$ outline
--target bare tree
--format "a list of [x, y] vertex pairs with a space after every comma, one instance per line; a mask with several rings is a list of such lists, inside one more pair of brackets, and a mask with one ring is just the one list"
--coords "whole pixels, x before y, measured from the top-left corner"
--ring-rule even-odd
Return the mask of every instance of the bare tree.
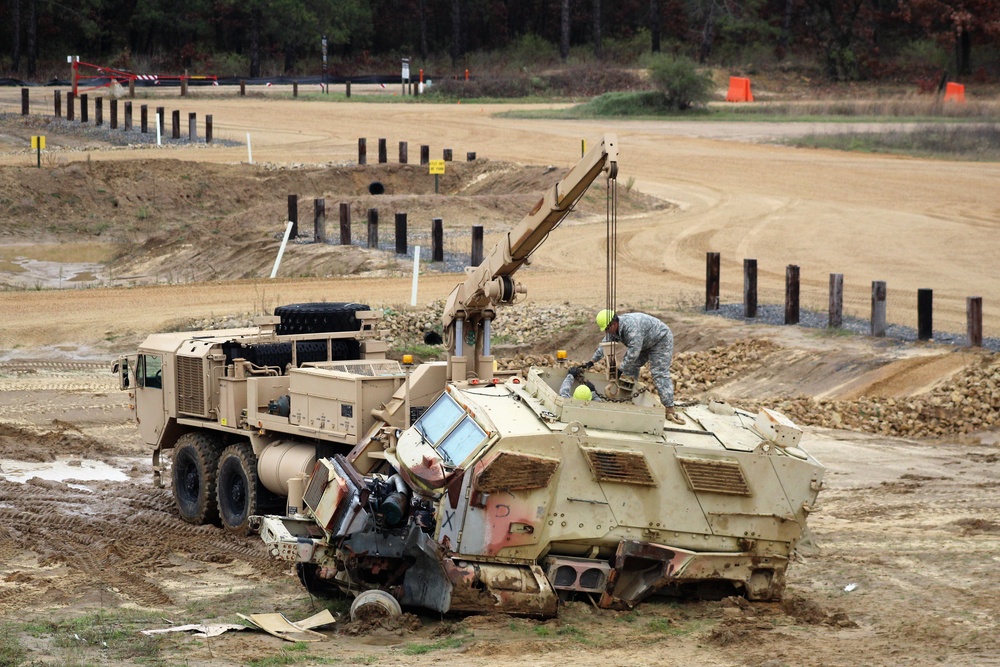
[[593, 0], [593, 11], [592, 18], [593, 32], [594, 54], [597, 59], [602, 59], [603, 55], [602, 44], [602, 33], [601, 10], [601, 0]]
[[259, 4], [255, 3], [251, 6], [250, 13], [249, 50], [249, 76], [252, 78], [260, 77], [261, 73], [260, 59], [261, 43], [261, 27], [263, 16], [261, 8]]
[[461, 0], [452, 0], [452, 51], [451, 53], [453, 64], [458, 62], [462, 54], [462, 31]]
[[27, 79], [34, 79], [36, 75], [38, 52], [38, 48], [37, 31], [38, 23], [37, 0], [29, 0], [29, 19], [27, 29], [27, 42], [28, 58]]
[[420, 54], [422, 60], [426, 60], [428, 53], [427, 28], [427, 15], [426, 0], [419, 0], [419, 13], [420, 35]]
[[561, 60], [565, 61], [569, 55], [570, 41], [570, 0], [561, 0], [561, 20], [560, 43], [559, 48]]
[[21, 0], [12, 0], [12, 68], [15, 73], [19, 72], [21, 55], [21, 16], [20, 12], [21, 4]]
[[650, 0], [649, 11], [649, 15], [651, 38], [651, 49], [653, 53], [659, 53], [661, 49], [661, 20], [659, 2], [658, 0]]

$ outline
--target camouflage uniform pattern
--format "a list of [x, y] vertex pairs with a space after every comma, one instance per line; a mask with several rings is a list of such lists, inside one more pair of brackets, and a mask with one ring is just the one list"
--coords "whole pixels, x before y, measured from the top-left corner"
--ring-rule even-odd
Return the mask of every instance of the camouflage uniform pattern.
[[[670, 374], [673, 351], [673, 335], [668, 326], [660, 320], [645, 313], [626, 313], [618, 316], [619, 326], [617, 336], [608, 332], [602, 342], [617, 342], [625, 345], [627, 349], [621, 365], [621, 375], [637, 377], [640, 368], [648, 362], [660, 399], [665, 407], [672, 407], [674, 403], [674, 387]], [[596, 363], [605, 356], [599, 346], [592, 359]]]

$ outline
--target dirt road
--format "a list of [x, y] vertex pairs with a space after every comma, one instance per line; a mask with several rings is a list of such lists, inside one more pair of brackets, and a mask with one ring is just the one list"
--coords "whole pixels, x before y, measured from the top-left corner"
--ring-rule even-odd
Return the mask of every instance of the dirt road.
[[[677, 208], [621, 221], [620, 302], [637, 308], [703, 301], [705, 252], [721, 252], [723, 302], [742, 301], [742, 259], [758, 259], [760, 301], [783, 303], [785, 266], [801, 266], [803, 306], [826, 310], [829, 273], [845, 274], [845, 311], [868, 317], [872, 280], [888, 282], [888, 320], [911, 326], [916, 324], [916, 289], [933, 288], [935, 300], [934, 326], [941, 330], [965, 332], [967, 296], [984, 296], [986, 336], [1000, 329], [1000, 313], [987, 305], [1000, 294], [1000, 275], [983, 269], [1000, 248], [1000, 212], [994, 192], [1000, 165], [940, 161], [786, 148], [724, 139], [758, 139], [790, 131], [779, 124], [610, 121], [544, 121], [497, 117], [510, 106], [465, 104], [333, 103], [229, 96], [138, 100], [214, 116], [217, 137], [242, 142], [251, 134], [254, 161], [285, 164], [356, 160], [357, 137], [386, 137], [391, 148], [400, 140], [431, 146], [433, 155], [450, 146], [459, 157], [472, 150], [481, 157], [533, 164], [568, 166], [579, 156], [580, 139], [596, 140], [606, 131], [619, 133], [621, 150], [620, 182], [675, 203]], [[547, 300], [578, 298], [580, 286], [591, 282], [595, 268], [603, 266], [603, 223], [558, 231], [537, 254], [532, 298]], [[149, 149], [140, 152], [143, 157], [162, 156], [187, 160], [237, 162], [248, 160], [245, 146], [226, 148]], [[371, 293], [391, 303], [405, 303], [406, 278], [393, 284], [365, 282], [347, 286], [345, 298]], [[93, 160], [129, 160], [136, 152], [95, 147], [85, 153]], [[29, 157], [9, 143], [0, 146], [0, 163], [24, 165]], [[317, 294], [330, 286], [295, 284], [280, 288], [290, 294]], [[84, 159], [84, 153], [58, 154], [58, 159]], [[20, 308], [4, 298], [3, 308]]]

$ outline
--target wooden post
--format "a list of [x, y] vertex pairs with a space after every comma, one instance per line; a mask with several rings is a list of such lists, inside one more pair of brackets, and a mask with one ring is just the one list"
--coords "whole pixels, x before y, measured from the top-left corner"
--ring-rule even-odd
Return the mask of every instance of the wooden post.
[[395, 212], [395, 248], [396, 254], [403, 255], [407, 254], [408, 245], [407, 242], [407, 214], [404, 212]]
[[744, 318], [755, 318], [757, 314], [757, 259], [744, 259]]
[[349, 98], [351, 97], [351, 83], [348, 79], [348, 81], [346, 81], [346, 87], [345, 93], [346, 91], [346, 97]]
[[982, 347], [983, 343], [982, 318], [982, 297], [976, 296], [974, 297], [967, 297], [967, 325], [968, 345], [971, 347]]
[[472, 226], [472, 245], [470, 263], [471, 266], [476, 267], [482, 263], [483, 259], [483, 242], [484, 228], [480, 225]]
[[293, 83], [293, 98], [297, 98], [298, 96], [298, 82], [296, 81], [294, 82]]
[[871, 310], [871, 335], [875, 337], [884, 337], [886, 334], [886, 307], [887, 289], [885, 281], [872, 281]]
[[66, 121], [73, 121], [75, 118], [75, 113], [74, 109], [75, 103], [75, 96], [72, 92], [68, 92], [66, 98], [67, 103], [66, 108]]
[[718, 310], [720, 306], [720, 266], [721, 260], [720, 253], [714, 252], [708, 252], [706, 260], [706, 290], [705, 311]]
[[186, 97], [188, 93], [188, 82], [186, 77], [182, 76], [180, 80], [180, 94], [182, 97]]
[[429, 165], [429, 159], [430, 149], [429, 145], [420, 145], [420, 165]]
[[295, 194], [289, 194], [287, 197], [287, 201], [288, 221], [292, 222], [292, 226], [289, 238], [294, 240], [298, 235], [298, 196]]
[[128, 94], [129, 98], [134, 99], [135, 95], [135, 79], [129, 79], [128, 88]]
[[367, 165], [367, 151], [366, 138], [358, 138], [358, 165]]
[[314, 200], [314, 242], [319, 243], [326, 243], [326, 207], [324, 198], [318, 198]]
[[796, 265], [787, 265], [786, 270], [785, 315], [784, 320], [785, 325], [798, 324], [800, 319], [800, 267]]
[[197, 141], [197, 133], [196, 112], [189, 112], [188, 121], [188, 126], [189, 142], [193, 142]]
[[350, 204], [342, 201], [339, 205], [340, 237], [340, 245], [351, 245], [352, 241]]
[[80, 106], [80, 123], [87, 123], [89, 120], [89, 113], [88, 94], [82, 94], [79, 96]]
[[408, 143], [405, 141], [399, 141], [399, 164], [408, 164]]
[[140, 132], [144, 134], [148, 133], [148, 105], [144, 104], [140, 106]]
[[443, 242], [443, 218], [432, 218], [432, 262], [439, 262], [444, 261]]
[[246, 94], [246, 85], [244, 80], [241, 80], [239, 84], [239, 95], [241, 96], [245, 96]]
[[205, 129], [206, 143], [212, 143], [213, 139], [213, 115], [209, 114], [205, 116]]
[[378, 138], [378, 160], [379, 164], [383, 164], [387, 163], [387, 144], [385, 138]]
[[62, 95], [60, 90], [54, 90], [54, 115], [57, 119], [62, 117]]
[[828, 328], [841, 328], [843, 323], [843, 274], [830, 274], [829, 281], [829, 311]]
[[127, 132], [132, 130], [133, 120], [132, 102], [127, 100], [124, 104], [124, 130]]
[[443, 157], [444, 161], [448, 162], [452, 161], [453, 152], [451, 148], [444, 148], [443, 151]]
[[21, 115], [29, 115], [29, 89], [25, 87], [21, 89]]
[[162, 107], [156, 107], [156, 113], [159, 118], [159, 124], [161, 136], [166, 136], [165, 113], [165, 108], [161, 106]]
[[920, 288], [917, 295], [918, 325], [918, 340], [923, 341], [930, 341], [933, 337], [933, 318], [932, 314], [933, 304], [933, 289]]
[[118, 128], [118, 99], [111, 99], [109, 103], [110, 121], [110, 129], [114, 130]]
[[94, 110], [95, 114], [95, 126], [103, 126], [103, 98], [99, 96], [95, 100], [95, 106]]
[[476, 160], [476, 152], [467, 152], [467, 162], [472, 162]]
[[378, 248], [378, 211], [375, 207], [368, 210], [368, 248]]
[[172, 110], [172, 119], [171, 134], [172, 138], [176, 139], [180, 138], [180, 110]]

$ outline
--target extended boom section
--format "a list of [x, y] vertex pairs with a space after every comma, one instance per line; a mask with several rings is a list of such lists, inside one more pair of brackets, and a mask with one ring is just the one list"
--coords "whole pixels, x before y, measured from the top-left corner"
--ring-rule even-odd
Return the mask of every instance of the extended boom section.
[[518, 294], [526, 294], [526, 287], [513, 279], [514, 272], [529, 262], [530, 256], [565, 218], [594, 181], [603, 173], [609, 181], [617, 178], [618, 164], [617, 137], [608, 133], [599, 144], [595, 145], [565, 177], [549, 189], [525, 218], [494, 247], [479, 266], [467, 268], [468, 278], [454, 288], [447, 300], [442, 319], [445, 342], [449, 355], [448, 379], [458, 381], [473, 378], [488, 380], [492, 378], [493, 367], [490, 346], [490, 324], [494, 318], [496, 306], [512, 304]]

